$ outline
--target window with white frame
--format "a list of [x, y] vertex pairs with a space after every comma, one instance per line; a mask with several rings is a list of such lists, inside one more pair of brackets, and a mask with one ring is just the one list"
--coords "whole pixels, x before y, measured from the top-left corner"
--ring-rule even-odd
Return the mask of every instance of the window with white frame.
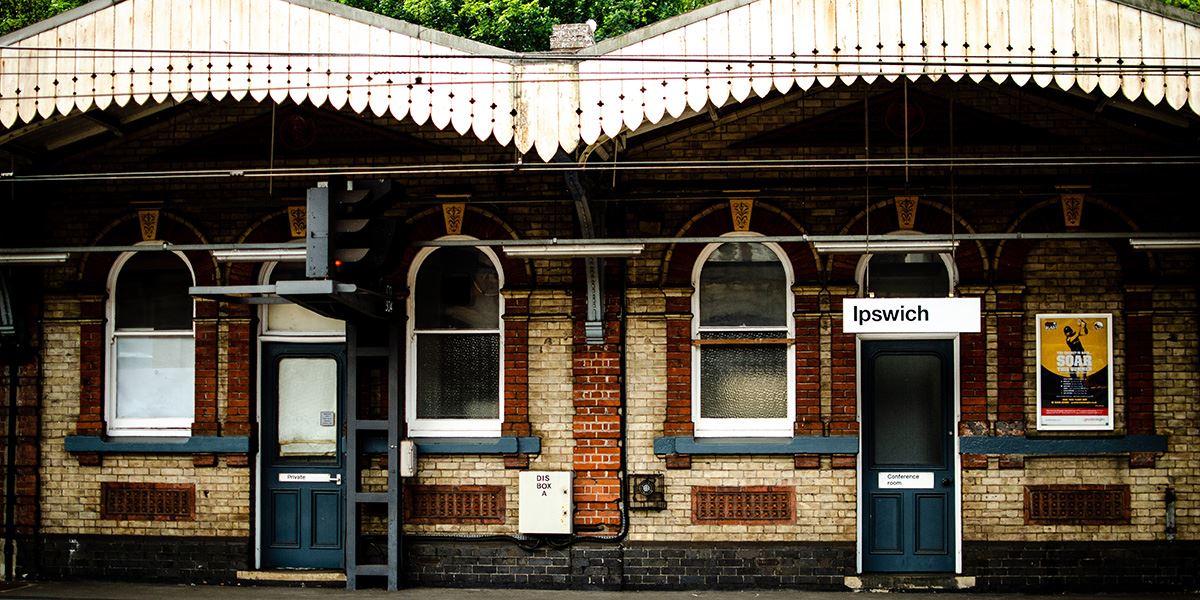
[[127, 253], [116, 261], [108, 282], [108, 361], [109, 384], [106, 388], [106, 410], [107, 430], [110, 435], [141, 435], [190, 436], [194, 415], [195, 346], [193, 322], [194, 303], [187, 290], [194, 280], [190, 266], [180, 254], [162, 251]]
[[778, 245], [749, 241], [732, 241], [710, 246], [701, 253], [694, 271], [692, 384], [695, 436], [761, 437], [792, 436], [795, 415], [794, 400], [794, 332], [790, 266]]
[[499, 436], [502, 419], [502, 299], [503, 275], [495, 255], [485, 249], [466, 247], [444, 247], [425, 251], [415, 259], [410, 277], [407, 418], [410, 435], [417, 437]]
[[927, 298], [947, 297], [954, 286], [953, 277], [949, 255], [933, 253], [897, 253], [893, 254], [874, 254], [865, 256], [859, 270], [860, 289], [862, 296], [884, 298], [923, 297]]
[[[293, 303], [264, 304], [261, 314], [262, 335], [268, 338], [280, 338], [295, 341], [305, 337], [345, 337], [345, 322], [318, 314], [308, 309]], [[306, 280], [304, 263], [279, 262], [266, 265], [263, 270], [262, 283], [273, 284], [282, 281]]]

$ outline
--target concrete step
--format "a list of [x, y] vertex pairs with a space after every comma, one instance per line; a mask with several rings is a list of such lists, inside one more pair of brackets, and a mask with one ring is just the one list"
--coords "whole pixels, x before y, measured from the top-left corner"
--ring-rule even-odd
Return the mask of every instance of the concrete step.
[[347, 581], [344, 571], [340, 570], [296, 569], [273, 569], [271, 570], [245, 571], [238, 571], [236, 575], [239, 583], [258, 585], [272, 585], [302, 587], [343, 587]]
[[844, 585], [852, 591], [872, 591], [876, 592], [887, 591], [946, 591], [965, 590], [974, 588], [976, 578], [951, 574], [935, 574], [918, 573], [914, 574], [867, 574], [844, 577]]

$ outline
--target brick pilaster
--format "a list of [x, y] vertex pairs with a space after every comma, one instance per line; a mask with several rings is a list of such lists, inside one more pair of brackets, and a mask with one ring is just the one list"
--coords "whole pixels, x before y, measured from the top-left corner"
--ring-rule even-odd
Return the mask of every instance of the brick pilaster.
[[102, 297], [81, 298], [80, 305], [81, 314], [80, 329], [80, 393], [79, 414], [76, 426], [76, 433], [80, 435], [102, 435], [104, 431], [104, 417], [103, 400], [106, 383], [104, 363], [105, 345], [105, 332], [104, 321], [105, 303]]
[[663, 433], [667, 436], [689, 436], [693, 434], [691, 365], [692, 361], [691, 330], [691, 305], [690, 290], [667, 290], [666, 309], [667, 314], [666, 329], [666, 356], [667, 406]]
[[815, 309], [816, 298], [798, 297], [795, 321], [795, 387], [796, 421], [794, 429], [796, 435], [822, 435], [820, 386], [821, 380], [820, 337], [821, 316]]
[[962, 333], [959, 340], [960, 348], [960, 421], [986, 424], [989, 419], [987, 403], [987, 380], [988, 374], [985, 337], [984, 333]]
[[1128, 435], [1149, 435], [1155, 433], [1154, 416], [1154, 378], [1155, 368], [1153, 352], [1152, 292], [1148, 289], [1128, 289], [1125, 296], [1125, 399], [1126, 427]]
[[[600, 535], [611, 535], [620, 525], [619, 501], [621, 493], [618, 475], [620, 467], [620, 336], [619, 325], [611, 310], [605, 315], [604, 344], [587, 344], [585, 340], [584, 321], [578, 318], [573, 326], [572, 396], [575, 413], [572, 421], [575, 446], [573, 452], [575, 523], [584, 535], [593, 532]], [[577, 298], [575, 315], [587, 314], [582, 300]]]
[[1024, 345], [1025, 327], [1023, 289], [996, 290], [997, 389], [997, 413], [995, 417], [997, 433], [1023, 435], [1025, 427], [1025, 406], [1026, 402]]
[[250, 317], [246, 316], [226, 319], [227, 333], [226, 355], [227, 359], [226, 374], [226, 409], [221, 429], [222, 435], [239, 436], [250, 435], [250, 403], [252, 395], [252, 330]]
[[855, 334], [845, 333], [841, 316], [843, 299], [834, 299], [832, 308], [833, 320], [831, 335], [831, 370], [830, 375], [831, 399], [829, 421], [829, 431], [831, 435], [858, 435], [858, 424], [856, 418], [857, 396], [856, 381], [857, 371], [856, 338]]
[[502, 435], [521, 436], [529, 436], [531, 431], [529, 412], [528, 358], [529, 292], [513, 292], [505, 291], [504, 343], [504, 420], [502, 426]]
[[194, 322], [195, 362], [194, 378], [195, 392], [195, 410], [192, 434], [198, 436], [211, 436], [218, 434], [218, 408], [217, 404], [218, 376], [218, 322], [215, 317], [217, 307], [215, 301], [197, 300], [196, 305], [197, 317]]

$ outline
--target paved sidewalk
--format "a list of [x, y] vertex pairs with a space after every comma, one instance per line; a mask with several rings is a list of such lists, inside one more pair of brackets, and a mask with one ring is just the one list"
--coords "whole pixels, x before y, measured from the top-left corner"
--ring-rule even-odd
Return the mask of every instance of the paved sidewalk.
[[[849, 592], [752, 591], [609, 592], [514, 589], [471, 589], [415, 588], [392, 592], [373, 590], [348, 591], [342, 588], [314, 588], [140, 584], [77, 581], [32, 583], [9, 589], [0, 588], [0, 600], [16, 599], [67, 600], [214, 600], [219, 599], [292, 600], [336, 598], [362, 600], [406, 598], [425, 600], [751, 600], [849, 600], [862, 596]], [[1044, 595], [967, 593], [958, 597], [968, 600], [1091, 600], [1098, 596], [1093, 594], [1070, 594]], [[1165, 598], [1184, 600], [1200, 599], [1200, 594], [1165, 595], [1160, 593], [1103, 595], [1113, 600], [1161, 600]], [[905, 593], [902, 600], [946, 600], [948, 593]]]

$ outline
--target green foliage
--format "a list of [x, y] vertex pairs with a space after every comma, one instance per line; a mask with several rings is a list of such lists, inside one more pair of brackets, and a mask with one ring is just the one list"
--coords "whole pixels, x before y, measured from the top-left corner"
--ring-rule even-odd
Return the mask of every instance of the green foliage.
[[1190, 10], [1196, 12], [1200, 12], [1200, 0], [1161, 0], [1166, 4]]
[[0, 36], [30, 25], [83, 4], [85, 0], [0, 0]]
[[560, 23], [577, 23], [592, 19], [598, 23], [597, 40], [617, 36], [660, 20], [703, 6], [713, 0], [337, 0], [352, 6], [514, 51], [547, 51], [552, 25]]

